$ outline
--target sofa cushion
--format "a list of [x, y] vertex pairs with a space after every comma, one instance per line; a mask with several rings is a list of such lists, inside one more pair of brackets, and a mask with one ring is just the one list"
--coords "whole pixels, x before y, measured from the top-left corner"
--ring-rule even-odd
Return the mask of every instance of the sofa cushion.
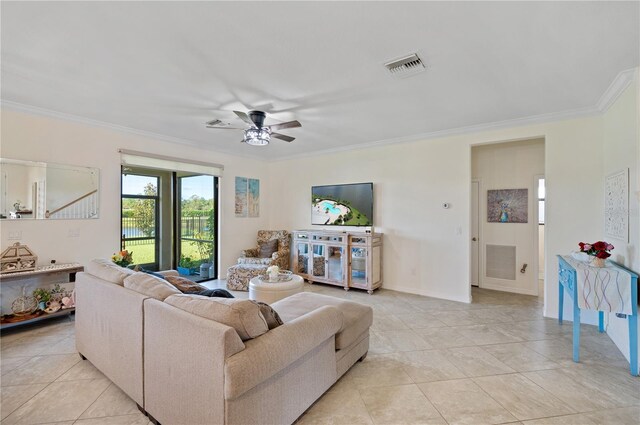
[[287, 323], [313, 310], [323, 306], [335, 306], [344, 316], [343, 324], [340, 330], [336, 335], [335, 345], [337, 350], [345, 348], [356, 342], [363, 332], [367, 331], [372, 324], [373, 320], [373, 311], [371, 307], [366, 305], [333, 297], [307, 292], [301, 292], [276, 302], [271, 305], [278, 313], [284, 322]]
[[278, 239], [263, 241], [259, 242], [259, 258], [271, 258], [273, 253], [278, 251]]
[[173, 306], [198, 316], [212, 320], [234, 328], [243, 341], [255, 338], [267, 332], [269, 329], [267, 322], [261, 312], [258, 304], [254, 303], [250, 300], [242, 299], [212, 298], [195, 295], [182, 295], [173, 295], [165, 299], [165, 302]]
[[104, 259], [93, 259], [87, 266], [86, 271], [92, 275], [107, 281], [113, 283], [123, 286], [125, 278], [133, 274], [134, 271], [117, 265], [110, 260]]
[[164, 279], [183, 293], [195, 293], [204, 291], [208, 289], [207, 287], [203, 286], [192, 281], [191, 280], [181, 276], [164, 276]]
[[136, 272], [124, 279], [124, 286], [127, 288], [160, 301], [164, 301], [168, 296], [182, 293], [168, 282], [152, 275], [142, 272]]

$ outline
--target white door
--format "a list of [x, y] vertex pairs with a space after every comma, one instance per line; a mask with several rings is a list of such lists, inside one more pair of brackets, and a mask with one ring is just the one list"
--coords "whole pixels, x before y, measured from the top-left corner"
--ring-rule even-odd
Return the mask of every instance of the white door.
[[472, 181], [471, 210], [471, 286], [479, 286], [479, 218], [479, 181]]

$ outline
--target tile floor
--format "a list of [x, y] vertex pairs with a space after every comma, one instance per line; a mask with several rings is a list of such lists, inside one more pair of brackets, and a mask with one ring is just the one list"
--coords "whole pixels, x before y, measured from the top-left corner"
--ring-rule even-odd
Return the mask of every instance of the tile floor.
[[[582, 326], [581, 364], [571, 361], [571, 323], [559, 326], [556, 321], [543, 318], [539, 298], [484, 290], [473, 290], [473, 304], [465, 304], [385, 290], [377, 291], [374, 295], [316, 284], [305, 286], [307, 290], [366, 303], [375, 308], [369, 355], [365, 361], [357, 364], [297, 421], [297, 425], [322, 424], [497, 424], [505, 423], [541, 424], [640, 424], [640, 379], [629, 376], [626, 360], [606, 335], [599, 334], [594, 326]], [[64, 319], [4, 335], [0, 338], [1, 392], [1, 424], [13, 424], [148, 425], [148, 419], [140, 414], [132, 401], [87, 361], [81, 361], [75, 350], [73, 319]], [[247, 293], [234, 293], [245, 298]]]

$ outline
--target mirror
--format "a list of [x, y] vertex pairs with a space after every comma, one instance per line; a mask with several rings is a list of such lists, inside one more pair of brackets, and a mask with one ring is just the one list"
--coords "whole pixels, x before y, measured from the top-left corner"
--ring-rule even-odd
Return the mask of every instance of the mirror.
[[86, 167], [0, 158], [0, 219], [79, 219], [98, 218], [98, 207], [99, 169]]

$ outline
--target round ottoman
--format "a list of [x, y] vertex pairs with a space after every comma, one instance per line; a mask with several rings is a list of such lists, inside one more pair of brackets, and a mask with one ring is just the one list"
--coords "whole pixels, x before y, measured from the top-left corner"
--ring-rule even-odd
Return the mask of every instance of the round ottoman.
[[302, 277], [294, 274], [290, 281], [270, 283], [271, 282], [264, 282], [258, 277], [252, 278], [249, 283], [249, 299], [270, 304], [286, 297], [303, 291], [304, 281]]

